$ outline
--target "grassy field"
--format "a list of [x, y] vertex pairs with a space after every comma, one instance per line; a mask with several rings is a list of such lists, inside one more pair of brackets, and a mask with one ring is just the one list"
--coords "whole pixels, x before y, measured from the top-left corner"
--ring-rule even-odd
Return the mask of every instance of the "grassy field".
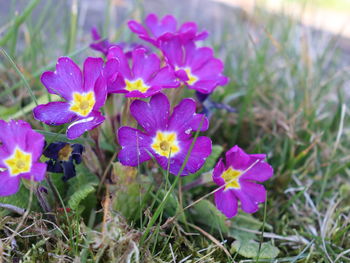
[[[92, 148], [96, 147], [89, 133], [76, 142], [86, 145], [85, 162], [77, 167], [78, 175], [67, 183], [63, 183], [57, 174], [50, 174], [54, 187], [50, 188], [46, 181], [40, 184], [48, 189], [47, 199], [51, 207], [46, 213], [38, 201], [34, 188], [26, 183], [15, 196], [0, 198], [0, 202], [27, 209], [16, 214], [4, 209], [0, 210], [0, 262], [350, 262], [350, 146], [349, 97], [350, 56], [336, 47], [340, 37], [320, 32], [314, 32], [283, 16], [272, 16], [259, 9], [249, 18], [236, 10], [229, 10], [221, 5], [221, 16], [202, 18], [211, 11], [206, 9], [198, 22], [200, 28], [206, 27], [211, 34], [205, 45], [215, 47], [216, 55], [225, 62], [225, 74], [231, 78], [228, 86], [216, 88], [212, 100], [225, 103], [237, 109], [236, 114], [217, 109], [213, 114], [207, 134], [212, 138], [215, 150], [200, 173], [176, 180], [154, 164], [141, 166], [137, 169], [123, 167], [117, 162], [115, 153], [119, 150], [111, 130], [111, 122], [106, 122], [101, 129], [103, 134], [99, 142], [105, 160], [101, 163]], [[128, 1], [126, 5], [114, 6], [113, 1], [108, 1], [94, 16], [86, 10], [86, 1], [60, 1], [54, 4], [50, 1], [31, 0], [27, 1], [11, 1], [6, 10], [1, 7], [0, 32], [0, 119], [22, 119], [31, 123], [34, 128], [41, 131], [49, 142], [65, 139], [64, 129], [46, 126], [34, 120], [31, 111], [36, 105], [53, 99], [40, 82], [40, 76], [44, 71], [53, 69], [59, 56], [70, 56], [81, 65], [84, 57], [100, 55], [88, 48], [90, 41], [89, 28], [95, 23], [102, 28], [104, 35], [115, 41], [141, 41], [130, 33], [125, 22], [129, 19], [141, 19], [150, 7], [139, 1]], [[254, 215], [240, 214], [230, 221], [216, 210], [211, 192], [216, 189], [210, 178], [216, 159], [236, 144], [250, 153], [267, 153], [269, 162], [275, 170], [273, 178], [264, 184], [268, 192], [268, 199]], [[113, 95], [108, 100], [105, 114], [111, 118], [121, 111], [122, 95]], [[183, 9], [170, 6], [160, 12], [174, 9], [174, 14], [182, 21], [198, 19], [190, 12], [181, 15], [187, 4], [182, 1]], [[193, 180], [202, 180], [201, 184], [191, 187]], [[188, 89], [182, 96], [195, 96]], [[18, 2], [25, 5], [16, 14]], [[115, 23], [115, 15], [119, 15], [118, 28]]]

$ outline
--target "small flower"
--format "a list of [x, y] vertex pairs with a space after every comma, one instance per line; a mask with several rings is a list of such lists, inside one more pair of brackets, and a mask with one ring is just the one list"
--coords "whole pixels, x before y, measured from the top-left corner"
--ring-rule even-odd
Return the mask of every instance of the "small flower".
[[199, 48], [195, 46], [194, 42], [188, 42], [184, 45], [178, 36], [167, 37], [167, 36], [160, 37], [160, 47], [165, 57], [167, 62], [175, 71], [176, 76], [185, 83], [189, 89], [193, 89], [205, 94], [212, 93], [217, 86], [228, 84], [227, 83], [229, 79], [222, 74], [224, 66], [221, 60], [213, 57], [213, 50], [208, 47], [201, 47]]
[[27, 122], [21, 120], [17, 121], [12, 120], [7, 122], [0, 120], [0, 196], [6, 196], [14, 194], [19, 190], [20, 180], [22, 178], [29, 180], [33, 178], [34, 181], [41, 181], [45, 178], [47, 164], [38, 162], [41, 156], [44, 145], [44, 136], [34, 131]]
[[229, 218], [233, 217], [237, 214], [238, 206], [238, 200], [240, 200], [242, 210], [247, 213], [255, 213], [258, 209], [258, 203], [265, 202], [266, 196], [266, 191], [263, 185], [257, 184], [253, 181], [263, 182], [269, 179], [273, 174], [273, 168], [264, 161], [266, 156], [265, 154], [246, 154], [242, 149], [237, 146], [235, 146], [226, 153], [226, 167], [221, 158], [215, 167], [213, 173], [213, 181], [218, 185], [223, 187], [215, 193], [215, 202], [218, 209]]
[[[198, 130], [202, 122], [201, 131], [208, 130], [208, 121], [203, 114], [195, 114], [196, 108], [196, 104], [194, 100], [188, 98], [181, 101], [174, 109], [171, 115], [169, 102], [167, 98], [164, 94], [160, 93], [151, 97], [149, 103], [140, 100], [136, 100], [131, 104], [130, 109], [131, 114], [143, 129], [143, 131], [129, 127], [121, 127], [118, 131], [118, 140], [122, 148], [118, 155], [120, 162], [124, 165], [133, 166], [137, 166], [141, 163], [149, 160], [154, 157], [162, 168], [166, 170], [170, 163], [170, 173], [177, 175], [185, 159], [193, 140], [192, 133]], [[208, 137], [200, 136], [196, 140], [187, 163], [181, 175], [186, 175], [194, 173], [200, 169], [211, 152], [212, 145], [211, 141]]]
[[102, 39], [102, 38], [96, 27], [93, 27], [91, 30], [91, 35], [94, 42], [90, 44], [90, 48], [97, 51], [101, 52], [104, 56], [107, 56], [109, 48], [118, 44], [109, 43], [108, 39]]
[[91, 28], [91, 35], [94, 42], [90, 44], [90, 48], [97, 51], [101, 52], [104, 56], [107, 56], [108, 52], [109, 49], [114, 46], [118, 46], [123, 49], [127, 58], [131, 58], [132, 56], [132, 51], [136, 48], [143, 48], [147, 50], [149, 52], [150, 50], [146, 47], [138, 43], [125, 43], [127, 42], [113, 43], [109, 42], [108, 39], [102, 39], [101, 36], [96, 27]]
[[148, 55], [146, 50], [142, 48], [137, 48], [132, 51], [132, 66], [129, 65], [127, 57], [120, 47], [115, 46], [110, 49], [107, 58], [108, 62], [112, 59], [119, 61], [119, 68], [110, 69], [105, 74], [108, 84], [108, 92], [115, 93], [126, 93], [125, 97], [137, 97], [142, 98], [151, 96], [158, 92], [164, 88], [175, 88], [179, 86], [179, 82], [177, 81], [173, 70], [168, 66], [160, 68], [160, 59], [153, 53]]
[[75, 164], [80, 164], [82, 160], [82, 152], [84, 151], [84, 147], [80, 144], [71, 144], [63, 142], [56, 142], [50, 144], [45, 150], [43, 154], [51, 160], [45, 162], [48, 164], [47, 171], [55, 173], [64, 173], [64, 176], [62, 178], [64, 182], [76, 175]]
[[181, 26], [177, 31], [177, 22], [174, 16], [168, 15], [165, 16], [159, 21], [157, 15], [153, 14], [149, 14], [146, 18], [143, 25], [136, 21], [132, 20], [127, 23], [131, 31], [138, 35], [142, 39], [158, 47], [158, 41], [159, 37], [166, 35], [178, 35], [183, 43], [185, 43], [188, 41], [195, 41], [202, 40], [206, 39], [208, 35], [208, 31], [197, 32], [197, 24], [193, 22], [187, 22], [181, 25]]
[[[104, 61], [100, 58], [87, 58], [84, 63], [83, 74], [77, 65], [69, 57], [62, 57], [58, 59], [55, 72], [48, 71], [43, 73], [41, 77], [41, 81], [47, 89], [49, 93], [56, 94], [62, 97], [66, 101], [53, 102], [43, 105], [36, 106], [33, 111], [35, 119], [43, 122], [49, 125], [61, 125], [67, 123], [71, 123], [67, 129], [67, 137], [70, 139], [75, 139], [82, 135], [85, 131], [93, 129], [104, 121], [104, 116], [98, 111], [105, 103], [107, 92], [105, 79], [102, 75]], [[112, 60], [109, 64], [118, 62]]]

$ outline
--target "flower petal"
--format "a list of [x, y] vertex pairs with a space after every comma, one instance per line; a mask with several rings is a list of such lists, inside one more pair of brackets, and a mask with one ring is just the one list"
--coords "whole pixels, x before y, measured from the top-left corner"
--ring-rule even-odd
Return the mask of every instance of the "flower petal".
[[167, 67], [169, 66], [165, 67], [164, 67], [158, 71], [156, 75], [150, 80], [146, 83], [149, 84], [151, 86], [156, 86], [164, 88], [174, 88], [179, 86], [180, 84], [177, 80], [174, 72], [171, 67]]
[[117, 134], [118, 138], [118, 141], [122, 148], [118, 155], [119, 161], [124, 165], [133, 166], [137, 166], [143, 162], [151, 159], [151, 156], [149, 155], [151, 142], [152, 142], [151, 138], [147, 135], [136, 129], [129, 127], [120, 127]]
[[138, 35], [140, 35], [149, 36], [147, 31], [144, 27], [143, 25], [138, 22], [134, 20], [129, 20], [127, 24], [131, 31]]
[[102, 124], [105, 119], [105, 117], [99, 112], [93, 111], [87, 116], [89, 117], [80, 119], [72, 123], [67, 129], [67, 130], [66, 134], [68, 139], [72, 140], [77, 138], [84, 134], [86, 131], [91, 130], [98, 126], [98, 125]]
[[107, 97], [107, 85], [106, 80], [101, 74], [96, 81], [94, 85], [95, 100], [96, 100], [93, 110], [97, 111], [105, 104]]
[[153, 96], [149, 103], [140, 100], [136, 100], [131, 104], [130, 109], [131, 114], [143, 128], [151, 136], [155, 134], [157, 130], [166, 130], [167, 121], [169, 116], [170, 106], [169, 102], [167, 98], [164, 94], [160, 93]]
[[95, 83], [100, 76], [101, 76], [104, 62], [102, 58], [98, 58], [88, 57], [89, 58], [85, 59], [83, 68], [84, 82], [83, 91], [87, 93], [88, 92], [92, 90], [94, 90], [95, 84]]
[[65, 100], [71, 100], [73, 91], [82, 92], [82, 74], [79, 68], [70, 58], [66, 57], [60, 57], [56, 65], [56, 72], [44, 72], [41, 77], [41, 81], [50, 93], [55, 94], [62, 96]]
[[20, 181], [20, 177], [18, 176], [10, 176], [7, 170], [3, 172], [0, 172], [0, 196], [8, 196], [16, 193], [19, 189]]
[[269, 164], [265, 162], [260, 159], [250, 158], [253, 160], [259, 161], [245, 173], [242, 175], [241, 180], [252, 180], [260, 182], [263, 182], [267, 180], [273, 176], [273, 169]]
[[122, 75], [124, 78], [131, 79], [132, 77], [132, 76], [128, 60], [121, 47], [117, 46], [114, 46], [109, 49], [107, 57], [107, 61], [113, 58], [116, 58], [119, 62], [119, 71]]
[[208, 120], [204, 115], [195, 113], [196, 109], [196, 104], [194, 100], [189, 98], [186, 98], [181, 101], [174, 109], [172, 114], [169, 120], [169, 129], [177, 132], [180, 139], [191, 137], [191, 133], [199, 128], [201, 122], [202, 122], [201, 131], [204, 131], [208, 129], [209, 124]]
[[26, 146], [24, 150], [27, 152], [31, 152], [32, 154], [32, 161], [34, 161], [34, 162], [40, 159], [41, 156], [44, 148], [45, 142], [45, 137], [41, 134], [33, 130], [29, 130], [26, 134]]
[[242, 189], [237, 190], [233, 190], [233, 191], [235, 195], [240, 201], [242, 210], [247, 213], [255, 213], [259, 208], [258, 204], [265, 201], [266, 197], [266, 192], [265, 188], [261, 185], [253, 183], [247, 182], [240, 182], [241, 188]]
[[29, 173], [21, 174], [20, 176], [28, 180], [35, 179], [33, 180], [39, 182], [42, 181], [45, 177], [45, 176], [47, 168], [47, 164], [45, 163], [41, 163], [37, 162], [32, 164], [31, 170]]
[[241, 148], [236, 145], [235, 146], [231, 148], [227, 153], [226, 151], [226, 163], [227, 167], [231, 166], [235, 169], [238, 170], [242, 170], [242, 171], [248, 168], [250, 163], [250, 159], [249, 155], [244, 152]]
[[49, 125], [60, 125], [74, 121], [77, 117], [77, 115], [73, 112], [69, 110], [70, 106], [71, 106], [69, 103], [65, 102], [51, 102], [47, 104], [39, 105], [34, 108], [33, 112], [34, 118], [45, 123]]
[[225, 164], [224, 166], [223, 160], [221, 157], [220, 159], [216, 165], [213, 171], [213, 175], [212, 178], [215, 183], [220, 186], [224, 185], [225, 183], [224, 179], [221, 176], [225, 169]]
[[222, 189], [217, 191], [214, 195], [216, 207], [227, 217], [230, 218], [234, 217], [237, 213], [238, 209], [238, 203], [236, 198], [232, 192], [233, 191], [227, 190], [229, 191], [225, 191]]
[[135, 79], [139, 79], [140, 78], [146, 81], [155, 73], [159, 70], [160, 66], [160, 61], [156, 54], [154, 54], [146, 55], [147, 50], [146, 50], [142, 48], [138, 48], [134, 50], [133, 49], [132, 56], [133, 63], [132, 70]]
[[[211, 154], [212, 146], [212, 141], [207, 137], [201, 136], [197, 138], [197, 139], [185, 166], [180, 176], [185, 176], [196, 172], [203, 166], [207, 157]], [[171, 157], [170, 164], [170, 173], [176, 175], [179, 173], [188, 153], [193, 140], [191, 139], [189, 140], [180, 142], [180, 152], [173, 157]], [[164, 170], [167, 170], [168, 166], [168, 158], [161, 156], [157, 154], [152, 150], [152, 154], [153, 153], [157, 161]]]

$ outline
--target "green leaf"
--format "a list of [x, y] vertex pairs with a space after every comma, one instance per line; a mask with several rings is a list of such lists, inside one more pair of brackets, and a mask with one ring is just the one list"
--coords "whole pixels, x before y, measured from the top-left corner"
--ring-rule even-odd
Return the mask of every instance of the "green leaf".
[[[231, 249], [231, 253], [235, 253], [235, 252], [244, 257], [248, 258], [252, 258], [257, 259], [255, 258], [266, 259], [272, 259], [277, 257], [279, 253], [279, 249], [271, 244], [270, 242], [265, 242], [261, 244], [261, 248], [259, 244], [259, 243], [253, 240], [237, 240], [232, 244]], [[260, 250], [259, 252], [259, 246]]]
[[205, 163], [201, 169], [196, 173], [194, 174], [197, 176], [206, 172], [214, 168], [215, 165], [217, 160], [223, 151], [223, 147], [220, 145], [213, 145], [211, 155], [207, 158]]
[[227, 234], [229, 229], [228, 228], [225, 223], [226, 219], [226, 218], [210, 201], [206, 200], [201, 200], [198, 204], [194, 205], [194, 208], [192, 209], [193, 213], [193, 217], [197, 223], [198, 222], [199, 222], [205, 225], [206, 225], [214, 230]]
[[79, 207], [79, 205], [84, 199], [88, 197], [88, 195], [94, 192], [95, 190], [94, 186], [90, 184], [88, 184], [83, 186], [71, 196], [68, 202], [68, 206], [72, 209], [76, 211]]

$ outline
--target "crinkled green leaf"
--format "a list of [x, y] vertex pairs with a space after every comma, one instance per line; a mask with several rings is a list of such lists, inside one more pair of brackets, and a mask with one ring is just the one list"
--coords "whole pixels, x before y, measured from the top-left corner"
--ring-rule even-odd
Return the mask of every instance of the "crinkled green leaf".
[[[253, 240], [237, 240], [232, 244], [231, 249], [231, 253], [235, 253], [235, 252], [244, 257], [249, 258], [254, 258], [254, 259], [259, 257], [259, 259], [272, 259], [277, 257], [279, 253], [279, 249], [271, 244], [270, 242], [265, 242], [261, 244], [261, 248], [259, 244], [259, 243]], [[260, 250], [259, 252], [259, 246]]]
[[86, 198], [87, 198], [89, 194], [93, 193], [95, 190], [94, 186], [93, 186], [90, 184], [83, 186], [70, 197], [68, 203], [69, 208], [76, 210], [79, 208], [79, 204]]
[[214, 204], [207, 200], [203, 200], [194, 206], [192, 210], [193, 212], [193, 217], [196, 222], [199, 222], [219, 232], [221, 232], [227, 234], [228, 232], [228, 228], [225, 223], [226, 217], [218, 210], [217, 209]]

